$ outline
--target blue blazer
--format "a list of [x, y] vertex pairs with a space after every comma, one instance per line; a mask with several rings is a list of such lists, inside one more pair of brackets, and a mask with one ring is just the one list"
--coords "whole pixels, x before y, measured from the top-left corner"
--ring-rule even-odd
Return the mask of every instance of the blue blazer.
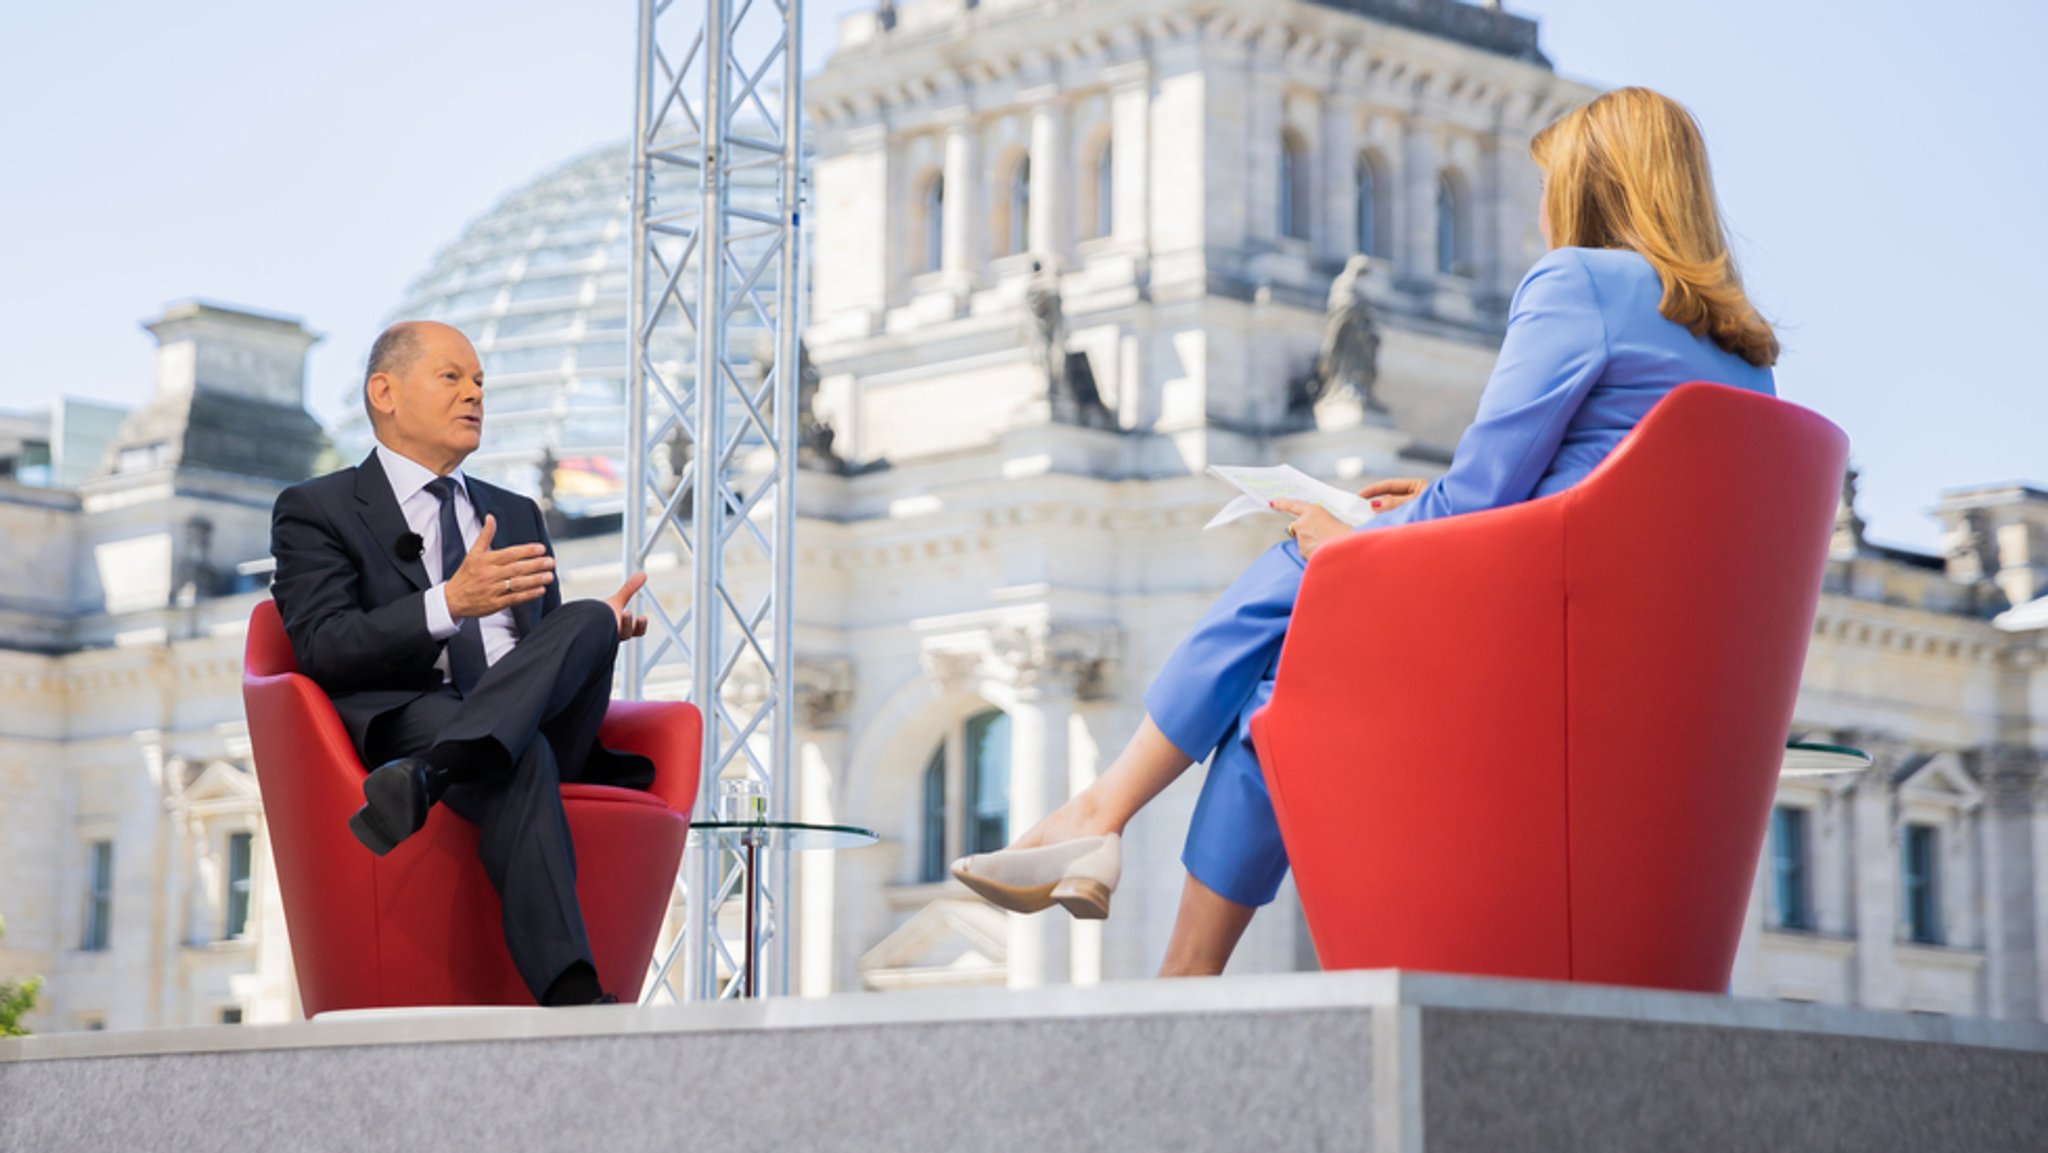
[[1772, 370], [1755, 366], [1660, 315], [1662, 285], [1652, 266], [1640, 255], [1625, 249], [1557, 248], [1533, 265], [1515, 294], [1500, 355], [1480, 399], [1476, 418], [1459, 440], [1450, 468], [1413, 500], [1360, 526], [1364, 531], [1504, 506], [1561, 491], [1584, 478], [1666, 393], [1684, 382], [1707, 381], [1776, 395]]

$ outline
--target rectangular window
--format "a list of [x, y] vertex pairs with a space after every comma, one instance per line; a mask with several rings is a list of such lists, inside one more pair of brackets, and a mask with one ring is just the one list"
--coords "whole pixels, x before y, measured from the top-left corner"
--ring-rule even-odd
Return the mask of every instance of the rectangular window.
[[1938, 945], [1942, 943], [1936, 872], [1938, 840], [1937, 830], [1929, 825], [1909, 824], [1904, 828], [1902, 868], [1904, 911], [1909, 940], [1914, 943]]
[[966, 852], [977, 853], [1000, 850], [1007, 842], [1011, 729], [1008, 714], [991, 710], [972, 718], [967, 725], [965, 742], [968, 759], [966, 778], [971, 791], [967, 802]]
[[243, 1010], [239, 1007], [230, 1007], [220, 1010], [220, 1023], [224, 1025], [240, 1025], [243, 1021]]
[[110, 839], [91, 842], [89, 849], [89, 880], [85, 920], [81, 948], [87, 951], [103, 951], [109, 947], [113, 877], [113, 844]]
[[239, 939], [246, 935], [251, 883], [252, 833], [242, 832], [231, 834], [228, 840], [227, 888], [225, 902], [226, 915], [224, 935], [225, 939]]
[[1809, 898], [1808, 867], [1808, 813], [1802, 808], [1779, 806], [1773, 809], [1771, 827], [1772, 869], [1776, 922], [1778, 927], [1797, 930], [1810, 930], [1814, 927]]
[[946, 773], [945, 750], [942, 744], [928, 763], [924, 776], [920, 881], [933, 884], [946, 878], [945, 838], [947, 819], [945, 777]]

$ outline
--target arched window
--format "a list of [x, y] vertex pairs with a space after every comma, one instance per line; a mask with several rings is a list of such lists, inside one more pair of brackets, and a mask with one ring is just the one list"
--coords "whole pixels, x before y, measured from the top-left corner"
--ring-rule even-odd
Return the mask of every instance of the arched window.
[[1309, 239], [1308, 169], [1306, 145], [1295, 132], [1283, 131], [1281, 140], [1278, 208], [1280, 236], [1298, 239]]
[[988, 710], [970, 717], [938, 744], [922, 774], [919, 839], [919, 881], [930, 883], [944, 880], [948, 862], [955, 856], [998, 850], [1008, 843], [1009, 772], [1011, 739], [1010, 718], [999, 710]]
[[1019, 159], [1012, 168], [1007, 190], [1004, 247], [1004, 254], [1024, 253], [1029, 247], [1030, 192], [1030, 158], [1026, 156]]
[[1093, 210], [1093, 235], [1100, 237], [1109, 237], [1113, 230], [1113, 139], [1105, 134], [1095, 154], [1093, 176], [1094, 199]]
[[926, 182], [923, 189], [921, 208], [923, 245], [922, 271], [935, 272], [942, 268], [944, 223], [944, 180], [941, 174], [933, 174]]
[[1370, 153], [1361, 153], [1357, 159], [1355, 169], [1355, 252], [1375, 256], [1386, 256], [1382, 230], [1384, 213], [1380, 198], [1381, 183], [1378, 164]]
[[1464, 276], [1471, 275], [1469, 201], [1462, 180], [1454, 171], [1446, 170], [1440, 174], [1437, 193], [1437, 269], [1442, 274]]

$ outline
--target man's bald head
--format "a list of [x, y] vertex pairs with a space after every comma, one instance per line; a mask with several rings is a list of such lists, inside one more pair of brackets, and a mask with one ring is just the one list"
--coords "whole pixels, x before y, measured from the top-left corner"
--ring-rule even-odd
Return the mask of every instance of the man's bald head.
[[425, 348], [424, 336], [430, 332], [463, 335], [451, 326], [429, 321], [401, 321], [388, 326], [374, 341], [367, 360], [364, 380], [363, 401], [365, 410], [373, 430], [378, 426], [379, 414], [369, 401], [369, 381], [378, 374], [400, 375], [409, 370]]
[[484, 375], [472, 344], [459, 329], [431, 321], [409, 321], [392, 325], [375, 340], [367, 365], [363, 389], [365, 408], [379, 442], [444, 476], [479, 445], [482, 425]]

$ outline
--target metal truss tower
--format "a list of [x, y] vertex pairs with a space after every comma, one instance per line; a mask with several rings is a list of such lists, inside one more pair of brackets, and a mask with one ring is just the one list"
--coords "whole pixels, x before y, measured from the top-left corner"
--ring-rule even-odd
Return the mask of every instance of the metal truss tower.
[[[650, 571], [649, 636], [625, 649], [625, 696], [688, 696], [704, 714], [702, 776], [696, 818], [714, 815], [722, 778], [751, 778], [763, 788], [771, 820], [792, 816], [792, 605], [802, 193], [800, 0], [639, 0], [633, 171], [628, 476], [623, 528], [626, 571]], [[721, 932], [719, 911], [739, 890], [738, 862], [706, 838], [689, 851], [683, 872], [684, 931], [662, 958], [646, 999], [732, 997], [746, 986], [745, 947]], [[759, 992], [786, 992], [789, 970], [790, 869], [787, 851], [762, 854]]]

